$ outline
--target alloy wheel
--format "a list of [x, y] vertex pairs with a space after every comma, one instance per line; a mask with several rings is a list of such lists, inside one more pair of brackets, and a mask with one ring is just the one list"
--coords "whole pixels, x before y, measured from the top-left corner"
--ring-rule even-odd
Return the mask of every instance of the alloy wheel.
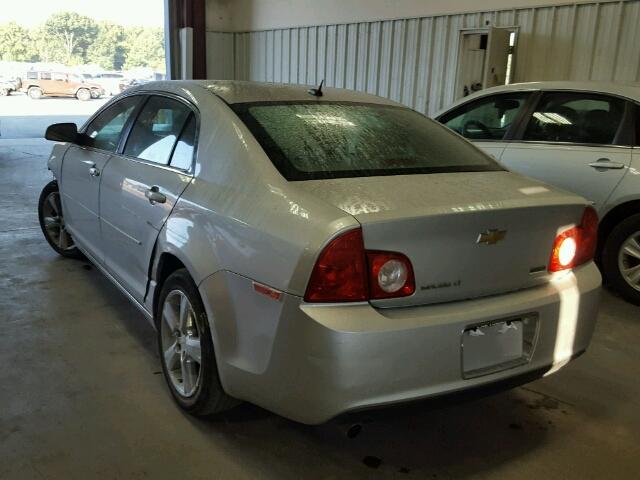
[[202, 373], [201, 365], [202, 361], [200, 335], [192, 305], [186, 295], [180, 290], [172, 290], [167, 296], [162, 307], [161, 320], [161, 343], [163, 359], [166, 371], [173, 387], [182, 397], [191, 397], [197, 390], [201, 381]]
[[42, 208], [45, 231], [50, 240], [53, 244], [57, 245], [60, 250], [67, 251], [75, 248], [74, 242], [71, 236], [66, 229], [62, 211], [59, 192], [52, 192], [47, 197]]
[[622, 276], [629, 285], [636, 290], [640, 291], [640, 231], [638, 231], [629, 236], [621, 245], [618, 256], [618, 267]]

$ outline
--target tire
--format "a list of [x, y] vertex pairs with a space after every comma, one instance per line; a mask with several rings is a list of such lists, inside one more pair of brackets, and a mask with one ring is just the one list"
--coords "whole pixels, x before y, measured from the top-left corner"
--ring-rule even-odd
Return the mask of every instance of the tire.
[[27, 92], [28, 96], [33, 100], [37, 100], [42, 98], [44, 94], [41, 88], [37, 87], [30, 87]]
[[633, 304], [640, 305], [640, 213], [627, 218], [614, 227], [605, 242], [602, 255], [602, 262], [603, 272], [606, 282], [625, 299]]
[[8, 96], [9, 94], [10, 93], [8, 88], [0, 88], [0, 96]]
[[[237, 401], [226, 395], [220, 383], [214, 349], [206, 313], [197, 288], [186, 269], [179, 269], [170, 275], [163, 284], [159, 298], [155, 321], [157, 330], [158, 349], [164, 378], [175, 401], [182, 409], [194, 416], [207, 416], [221, 412], [236, 405]], [[187, 312], [184, 316], [180, 315], [181, 311]], [[196, 359], [199, 354], [200, 364]]]
[[65, 230], [64, 217], [60, 200], [60, 196], [58, 186], [56, 181], [50, 181], [43, 189], [40, 195], [38, 205], [38, 214], [40, 226], [44, 236], [51, 247], [59, 254], [64, 257], [80, 259], [85, 257], [75, 245], [72, 236]]
[[85, 88], [80, 88], [76, 93], [76, 97], [81, 101], [86, 101], [91, 100], [92, 96], [90, 91], [89, 90]]

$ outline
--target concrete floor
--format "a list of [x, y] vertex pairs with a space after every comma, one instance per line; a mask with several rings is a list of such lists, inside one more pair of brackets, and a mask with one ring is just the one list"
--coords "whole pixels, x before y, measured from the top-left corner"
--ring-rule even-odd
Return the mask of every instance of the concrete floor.
[[[165, 387], [154, 342], [154, 333], [142, 317], [106, 279], [86, 262], [61, 259], [46, 244], [37, 225], [36, 203], [40, 188], [50, 179], [44, 162], [51, 145], [35, 140], [4, 140], [0, 142], [0, 388], [0, 479], [172, 478], [275, 479], [415, 478], [611, 479], [640, 478], [640, 316], [637, 308], [605, 292], [594, 342], [586, 354], [555, 375], [520, 388], [482, 399], [451, 404], [427, 402], [344, 417], [318, 427], [302, 426], [246, 404], [219, 418], [203, 421], [187, 417], [175, 407]], [[361, 433], [351, 428], [356, 423], [362, 424]]]

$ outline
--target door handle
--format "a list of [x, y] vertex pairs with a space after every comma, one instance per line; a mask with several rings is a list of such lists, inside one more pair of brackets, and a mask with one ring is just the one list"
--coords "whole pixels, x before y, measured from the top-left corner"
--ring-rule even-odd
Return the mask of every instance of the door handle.
[[598, 169], [621, 169], [625, 166], [623, 163], [611, 161], [609, 158], [601, 158], [594, 162], [589, 164], [589, 166]]
[[159, 192], [159, 187], [154, 186], [149, 189], [145, 191], [145, 196], [151, 204], [161, 203], [161, 204], [165, 203], [167, 199], [165, 195]]
[[89, 169], [89, 174], [94, 177], [98, 177], [100, 175], [100, 171], [94, 166], [90, 168]]

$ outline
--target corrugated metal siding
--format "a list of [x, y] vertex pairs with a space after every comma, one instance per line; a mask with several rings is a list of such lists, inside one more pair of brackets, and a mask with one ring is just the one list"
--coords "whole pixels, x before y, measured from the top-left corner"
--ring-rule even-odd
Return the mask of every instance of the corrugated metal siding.
[[326, 85], [360, 90], [390, 98], [423, 112], [433, 114], [453, 101], [461, 29], [488, 27], [518, 27], [515, 61], [514, 81], [555, 80], [610, 80], [626, 82], [640, 82], [640, 0], [626, 0], [497, 11], [361, 23], [294, 28], [242, 33], [208, 33], [209, 71], [211, 78], [230, 78], [230, 74], [237, 79], [291, 83], [317, 84], [324, 78]]

